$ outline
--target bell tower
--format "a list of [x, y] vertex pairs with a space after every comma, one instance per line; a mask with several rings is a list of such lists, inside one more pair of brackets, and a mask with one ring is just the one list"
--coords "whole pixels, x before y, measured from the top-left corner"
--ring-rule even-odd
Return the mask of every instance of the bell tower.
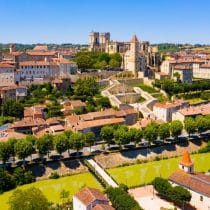
[[100, 45], [99, 40], [99, 33], [97, 32], [92, 31], [89, 36], [89, 51], [97, 51], [99, 47], [99, 43]]
[[188, 173], [194, 173], [194, 165], [192, 161], [191, 160], [189, 152], [187, 151], [188, 150], [184, 151], [182, 159], [180, 163], [179, 162], [179, 167], [182, 171], [183, 170]]

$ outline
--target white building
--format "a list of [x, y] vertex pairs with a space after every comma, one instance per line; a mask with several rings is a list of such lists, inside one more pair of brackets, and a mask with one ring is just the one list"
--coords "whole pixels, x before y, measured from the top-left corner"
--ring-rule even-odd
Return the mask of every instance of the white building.
[[176, 101], [172, 103], [171, 102], [159, 103], [155, 103], [153, 107], [153, 112], [157, 118], [164, 121], [165, 122], [169, 122], [173, 119], [172, 118], [173, 113], [178, 112], [176, 111], [187, 106], [187, 103], [182, 101]]
[[194, 165], [190, 158], [189, 152], [185, 151], [183, 155], [183, 157], [180, 163], [179, 164], [179, 169], [172, 174], [169, 178], [169, 180], [174, 186], [178, 185], [183, 187], [190, 191], [190, 192], [192, 196], [190, 203], [193, 206], [197, 209], [202, 210], [210, 210], [210, 176], [197, 172], [194, 171]]
[[54, 72], [53, 67], [56, 65], [52, 65], [49, 61], [23, 61], [25, 62], [20, 62], [19, 65], [21, 77], [21, 79], [27, 79], [44, 78], [48, 78], [54, 74]]
[[72, 74], [75, 74], [76, 73], [78, 68], [76, 63], [72, 61], [68, 60], [70, 59], [60, 58], [54, 58], [53, 61], [58, 65], [59, 69], [59, 76], [68, 76]]
[[5, 63], [0, 63], [0, 87], [15, 85], [16, 81], [16, 76], [15, 67], [13, 65]]
[[105, 196], [105, 195], [98, 190], [93, 188], [87, 187], [85, 187], [79, 192], [73, 196], [73, 210], [97, 210], [101, 209], [110, 210], [114, 210], [114, 208], [113, 207], [109, 205], [109, 201]]
[[202, 64], [196, 63], [194, 64], [193, 65], [193, 77], [195, 78], [210, 79], [210, 63]]
[[193, 71], [191, 65], [185, 65], [181, 64], [183, 65], [178, 64], [180, 65], [176, 65], [173, 67], [172, 74], [172, 78], [176, 78], [174, 79], [179, 80], [183, 83], [192, 83], [193, 73]]

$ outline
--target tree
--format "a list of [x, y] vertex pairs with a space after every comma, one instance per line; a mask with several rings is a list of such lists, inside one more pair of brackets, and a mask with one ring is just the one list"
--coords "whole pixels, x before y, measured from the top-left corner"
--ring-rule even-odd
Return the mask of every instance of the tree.
[[68, 198], [70, 193], [70, 192], [63, 189], [60, 193], [60, 197], [63, 201], [64, 204], [64, 200]]
[[186, 189], [180, 186], [175, 186], [175, 188], [174, 186], [170, 196], [171, 198], [172, 199], [176, 201], [183, 202], [190, 202], [192, 196], [190, 192]]
[[33, 150], [33, 146], [31, 142], [30, 142], [25, 139], [19, 139], [21, 140], [17, 141], [14, 148], [15, 148], [15, 153], [17, 154], [18, 158], [22, 159], [25, 165], [25, 158], [32, 154]]
[[197, 126], [195, 120], [196, 119], [194, 119], [190, 117], [188, 119], [187, 117], [184, 121], [184, 127], [190, 137], [190, 134], [192, 134], [196, 132]]
[[76, 149], [77, 153], [78, 153], [79, 150], [83, 148], [84, 144], [84, 138], [83, 134], [79, 133], [73, 133], [70, 138], [73, 146], [73, 149]]
[[68, 146], [67, 151], [68, 149], [68, 153], [70, 156], [70, 149], [74, 148], [73, 147], [71, 139], [71, 135], [74, 133], [70, 130], [65, 130], [64, 133], [66, 136], [68, 142]]
[[75, 82], [74, 87], [74, 95], [78, 96], [82, 96], [86, 98], [89, 96], [92, 96], [96, 95], [99, 91], [99, 87], [95, 79], [91, 78], [86, 78], [88, 79], [79, 79]]
[[102, 139], [108, 144], [108, 148], [113, 141], [114, 135], [114, 131], [113, 126], [109, 125], [102, 127], [101, 132], [100, 130], [100, 135], [101, 139]]
[[196, 126], [199, 133], [201, 133], [207, 130], [208, 128], [208, 122], [204, 116], [196, 116], [195, 121]]
[[158, 135], [160, 138], [160, 139], [164, 140], [169, 137], [170, 137], [170, 125], [168, 123], [165, 123], [161, 124], [158, 128]]
[[[49, 158], [50, 151], [53, 149], [53, 135], [51, 134], [45, 133], [47, 134], [45, 134], [38, 140], [42, 139], [41, 141], [42, 145], [40, 145], [40, 149], [44, 152], [45, 148], [46, 149], [48, 157]], [[44, 154], [45, 156], [45, 153], [41, 153], [39, 154]], [[41, 148], [42, 147], [44, 148]]]
[[15, 183], [11, 175], [6, 171], [2, 168], [0, 168], [0, 194], [6, 191], [13, 189], [15, 187]]
[[24, 105], [18, 101], [15, 101], [11, 99], [6, 99], [3, 103], [3, 112], [4, 116], [10, 116], [18, 118], [22, 118], [23, 117], [24, 109]]
[[136, 147], [137, 143], [141, 142], [141, 140], [143, 136], [143, 134], [141, 130], [136, 128], [130, 128], [128, 132], [127, 131], [127, 135], [130, 140], [128, 141], [133, 142], [134, 142]]
[[8, 161], [10, 157], [10, 148], [8, 143], [6, 142], [0, 142], [0, 161], [1, 159], [4, 165], [6, 164], [6, 161]]
[[181, 121], [177, 120], [173, 121], [172, 121], [170, 125], [171, 135], [175, 138], [176, 138], [180, 135], [181, 135], [183, 127], [183, 125]]
[[127, 133], [127, 132], [123, 127], [119, 127], [115, 132], [114, 130], [114, 140], [115, 144], [119, 145], [120, 149], [121, 149], [123, 144], [125, 144], [129, 143], [129, 139]]
[[9, 146], [10, 154], [13, 158], [13, 162], [15, 162], [15, 151], [14, 147], [17, 141], [17, 139], [15, 138], [9, 138], [7, 142], [8, 146]]
[[47, 198], [44, 195], [40, 190], [34, 187], [32, 187], [25, 190], [18, 189], [14, 191], [10, 198], [9, 197], [9, 202], [10, 210], [47, 210], [49, 209], [48, 202]]
[[61, 155], [62, 153], [66, 151], [69, 147], [69, 142], [65, 134], [63, 132], [62, 134], [58, 134], [54, 136], [54, 143], [56, 151]]
[[13, 173], [13, 177], [16, 184], [17, 185], [21, 185], [30, 183], [34, 181], [34, 178], [31, 171], [27, 171], [24, 169], [20, 167], [19, 167], [15, 168], [15, 169]]
[[36, 136], [32, 135], [27, 135], [26, 138], [26, 140], [32, 143], [32, 145], [35, 145], [37, 139]]
[[90, 153], [91, 151], [91, 147], [94, 143], [96, 139], [95, 134], [92, 132], [88, 132], [84, 134], [84, 140], [86, 144], [90, 147]]
[[151, 142], [152, 142], [157, 139], [158, 135], [158, 128], [157, 124], [152, 122], [153, 123], [151, 123], [148, 125], [147, 126], [144, 130], [143, 133], [144, 138], [151, 144]]

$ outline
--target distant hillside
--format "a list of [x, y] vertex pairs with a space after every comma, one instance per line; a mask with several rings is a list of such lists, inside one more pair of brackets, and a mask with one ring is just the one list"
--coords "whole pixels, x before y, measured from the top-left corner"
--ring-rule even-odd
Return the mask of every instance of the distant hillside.
[[177, 52], [182, 50], [186, 50], [201, 51], [210, 51], [210, 46], [208, 45], [203, 45], [197, 44], [193, 45], [187, 44], [182, 44], [166, 43], [162, 43], [158, 44], [154, 44], [154, 46], [158, 46], [159, 51], [162, 53], [173, 52]]
[[[45, 44], [43, 45], [47, 45], [49, 49], [64, 48], [81, 48], [88, 47], [88, 45], [73, 44], [69, 43], [65, 43], [63, 44]], [[15, 47], [15, 48], [17, 51], [21, 51], [33, 49], [36, 45], [41, 45], [44, 43], [40, 44], [41, 43], [33, 44], [26, 44], [14, 43]], [[0, 43], [0, 51], [8, 51], [9, 49], [9, 45], [11, 44], [7, 43], [7, 44]]]

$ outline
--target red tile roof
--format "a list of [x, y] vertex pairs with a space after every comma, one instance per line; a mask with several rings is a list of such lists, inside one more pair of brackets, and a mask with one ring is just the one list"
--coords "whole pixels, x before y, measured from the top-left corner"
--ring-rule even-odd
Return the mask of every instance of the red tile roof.
[[130, 42], [139, 42], [138, 39], [136, 35], [134, 35], [131, 40]]
[[0, 68], [14, 68], [14, 66], [7, 63], [0, 63]]
[[210, 197], [210, 176], [208, 176], [204, 174], [196, 172], [192, 173], [191, 174], [184, 171], [184, 170], [179, 169], [173, 173], [169, 178], [169, 180], [177, 184], [187, 188], [191, 190], [199, 193], [204, 195], [208, 197]]
[[87, 206], [94, 202], [96, 200], [108, 201], [108, 200], [103, 193], [102, 193], [97, 189], [92, 188], [88, 187], [86, 187], [81, 190], [81, 191], [76, 194], [75, 193], [75, 197], [77, 197], [83, 204]]

